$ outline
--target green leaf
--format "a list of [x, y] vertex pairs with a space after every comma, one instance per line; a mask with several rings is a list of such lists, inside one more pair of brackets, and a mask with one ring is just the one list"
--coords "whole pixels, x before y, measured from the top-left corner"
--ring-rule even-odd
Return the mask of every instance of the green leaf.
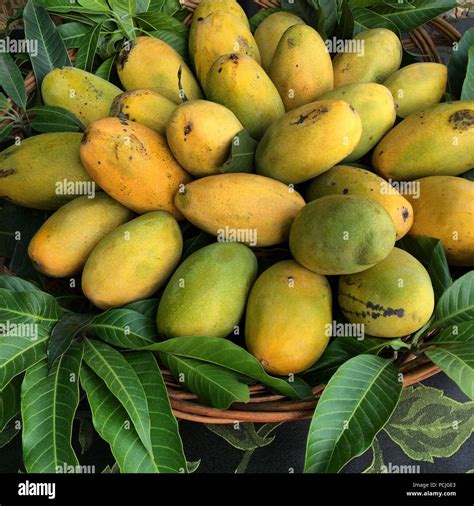
[[9, 444], [16, 436], [20, 431], [20, 428], [17, 428], [16, 422], [12, 420], [4, 430], [0, 432], [0, 448], [2, 448]]
[[369, 7], [377, 5], [384, 4], [386, 0], [349, 0], [349, 5], [354, 8], [361, 7]]
[[[257, 432], [253, 423], [239, 423], [238, 425], [228, 424], [230, 425], [206, 424], [206, 427], [212, 432], [225, 440], [236, 449], [245, 451], [252, 450], [269, 445], [274, 441], [275, 436], [269, 437], [264, 437]], [[271, 426], [275, 424], [267, 424]]]
[[116, 58], [116, 54], [106, 59], [98, 68], [95, 73], [96, 76], [101, 77], [101, 78], [106, 80], [110, 80], [111, 73], [115, 63]]
[[433, 462], [435, 458], [447, 458], [455, 454], [472, 433], [474, 425], [474, 402], [460, 403], [444, 395], [442, 390], [425, 386], [404, 388], [398, 407], [384, 428], [389, 437], [400, 447], [409, 458], [420, 461]]
[[158, 299], [148, 299], [144, 300], [133, 302], [122, 307], [122, 309], [126, 309], [137, 312], [151, 319], [155, 320], [159, 302]]
[[4, 430], [11, 419], [20, 413], [20, 400], [22, 377], [20, 376], [15, 376], [0, 392], [0, 432]]
[[463, 83], [464, 83], [469, 57], [469, 48], [474, 45], [474, 26], [465, 32], [459, 42], [455, 44], [453, 50], [448, 66], [449, 90], [452, 95], [457, 98], [461, 95]]
[[399, 380], [398, 371], [390, 361], [371, 355], [359, 355], [351, 359], [341, 366], [328, 383], [319, 400], [310, 426], [306, 453], [305, 472], [339, 472], [349, 461], [365, 452], [371, 445], [375, 437], [391, 416], [398, 402], [403, 385]]
[[194, 473], [199, 467], [201, 463], [201, 459], [199, 459], [199, 460], [191, 462], [187, 462], [187, 472], [190, 474]]
[[150, 11], [150, 12], [140, 14], [135, 17], [141, 27], [150, 31], [157, 31], [161, 30], [172, 31], [175, 33], [186, 37], [188, 33], [188, 28], [182, 23], [173, 17], [163, 13]]
[[254, 155], [258, 142], [251, 137], [247, 130], [243, 130], [234, 137], [232, 143], [231, 152], [229, 158], [219, 169], [221, 173], [236, 172], [252, 172], [254, 167]]
[[8, 138], [10, 135], [13, 129], [13, 123], [9, 122], [11, 123], [7, 123], [0, 127], [0, 141], [2, 141]]
[[97, 24], [82, 40], [79, 46], [75, 62], [75, 67], [84, 70], [88, 72], [92, 72], [93, 66], [102, 26], [101, 24]]
[[108, 0], [110, 6], [114, 15], [116, 22], [128, 39], [134, 39], [136, 35], [135, 32], [135, 27], [133, 17], [136, 13], [136, 0]]
[[258, 12], [250, 18], [249, 17], [249, 22], [252, 33], [254, 33], [257, 28], [261, 23], [265, 19], [272, 14], [277, 12], [281, 12], [283, 10], [279, 8], [269, 8], [267, 9], [263, 9]]
[[64, 23], [57, 26], [57, 29], [66, 47], [71, 48], [79, 48], [84, 38], [89, 34], [91, 30], [89, 26], [83, 23], [74, 21], [75, 22]]
[[0, 288], [6, 289], [11, 291], [15, 291], [19, 292], [24, 291], [42, 291], [36, 285], [28, 281], [23, 279], [16, 276], [0, 275]]
[[79, 443], [81, 448], [81, 456], [88, 452], [92, 444], [94, 436], [94, 430], [90, 416], [90, 412], [84, 413], [76, 413], [76, 417], [79, 421], [78, 438]]
[[6, 96], [2, 93], [0, 93], [0, 116], [2, 116], [4, 112], [7, 112], [11, 110], [12, 108], [12, 106], [10, 102]]
[[182, 35], [170, 30], [154, 30], [148, 32], [144, 30], [148, 35], [154, 37], [163, 41], [169, 45], [179, 53], [183, 58], [187, 62], [189, 62], [189, 58], [187, 42], [187, 38]]
[[201, 232], [196, 236], [188, 239], [184, 241], [183, 252], [181, 262], [183, 261], [192, 254], [205, 246], [209, 245], [216, 241], [214, 240], [216, 238], [205, 232]]
[[391, 21], [385, 17], [372, 11], [366, 8], [353, 8], [352, 13], [354, 21], [354, 34], [371, 29], [376, 28], [385, 28], [393, 31], [398, 34], [398, 30], [396, 25]]
[[106, 0], [77, 0], [80, 5], [86, 9], [90, 11], [97, 12], [109, 12], [110, 8]]
[[41, 133], [54, 132], [78, 132], [84, 130], [84, 126], [76, 116], [67, 110], [60, 107], [44, 105], [32, 108], [28, 110], [29, 114], [33, 115], [32, 119], [30, 123], [32, 128]]
[[328, 37], [333, 35], [339, 16], [339, 9], [343, 1], [339, 0], [308, 0], [306, 1], [317, 10], [318, 20], [318, 31], [324, 40]]
[[469, 181], [474, 181], [474, 168], [473, 168], [461, 175], [465, 179], [471, 180]]
[[285, 11], [289, 11], [300, 17], [308, 24], [313, 28], [317, 29], [318, 21], [318, 14], [316, 10], [306, 1], [284, 0], [280, 1], [281, 6]]
[[26, 108], [27, 98], [25, 82], [21, 73], [10, 54], [6, 52], [0, 53], [0, 87], [2, 87], [4, 91], [13, 101], [17, 105], [24, 111]]
[[73, 420], [79, 401], [79, 372], [82, 359], [82, 345], [76, 342], [58, 361], [49, 376], [47, 361], [43, 360], [26, 371], [22, 386], [21, 406], [23, 422], [23, 459], [27, 472], [31, 473], [58, 472], [70, 465], [75, 466], [79, 463], [71, 444]]
[[172, 16], [183, 10], [187, 13], [188, 11], [181, 6], [180, 0], [150, 0], [150, 5], [149, 3], [148, 11], [156, 11], [163, 12], [168, 15]]
[[468, 63], [466, 72], [466, 76], [463, 85], [461, 95], [461, 100], [474, 100], [474, 45], [469, 48], [468, 59]]
[[383, 461], [383, 455], [382, 450], [378, 442], [377, 438], [375, 438], [372, 444], [372, 461], [369, 467], [364, 470], [363, 473], [373, 474], [374, 473], [382, 473], [386, 472], [386, 467]]
[[354, 31], [354, 18], [351, 9], [347, 0], [344, 0], [342, 4], [340, 18], [337, 25], [336, 32], [336, 37], [342, 39], [349, 39], [353, 37]]

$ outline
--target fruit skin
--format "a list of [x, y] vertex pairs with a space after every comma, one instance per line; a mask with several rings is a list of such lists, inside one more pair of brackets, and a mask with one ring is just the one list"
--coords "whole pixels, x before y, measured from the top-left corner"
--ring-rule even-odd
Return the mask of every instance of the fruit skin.
[[257, 148], [255, 158], [257, 173], [287, 183], [295, 184], [306, 181], [328, 170], [349, 155], [357, 145], [361, 136], [362, 126], [359, 114], [347, 103], [341, 100], [323, 100], [304, 105], [287, 113], [269, 127]]
[[383, 83], [392, 93], [397, 109], [397, 115], [404, 118], [413, 113], [422, 111], [440, 102], [444, 95], [447, 83], [447, 67], [443, 64], [428, 62], [419, 62], [404, 67], [393, 74]]
[[433, 176], [419, 180], [419, 198], [408, 197], [412, 204], [415, 214], [414, 224], [409, 233], [412, 237], [425, 236], [440, 239], [450, 265], [469, 266], [474, 266], [474, 182], [462, 178], [446, 176]]
[[131, 302], [148, 298], [160, 288], [171, 274], [178, 263], [182, 252], [183, 241], [179, 225], [168, 212], [158, 211], [145, 214], [117, 228], [102, 239], [89, 256], [82, 273], [82, 286], [84, 293], [93, 304], [102, 309], [122, 306]]
[[278, 90], [287, 111], [291, 110], [314, 101], [320, 96], [333, 88], [334, 77], [331, 58], [323, 40], [316, 30], [306, 25], [298, 24], [287, 29], [281, 38], [276, 49], [269, 71], [269, 76]]
[[86, 126], [99, 119], [107, 117], [113, 100], [122, 90], [108, 81], [88, 72], [70, 66], [52, 69], [43, 79], [41, 89], [43, 100], [46, 105], [61, 107], [71, 112]]
[[379, 203], [390, 215], [395, 226], [397, 241], [408, 233], [413, 223], [413, 209], [411, 203], [398, 192], [393, 186], [377, 175], [364, 169], [339, 164], [311, 181], [307, 189], [305, 201], [309, 202], [330, 195], [355, 195], [371, 199]]
[[45, 222], [35, 234], [29, 244], [28, 253], [36, 268], [45, 275], [58, 278], [72, 276], [80, 272], [92, 250], [107, 234], [122, 224], [132, 219], [134, 215], [131, 211], [112, 199], [107, 194], [100, 192], [95, 195], [93, 199], [86, 196], [79, 197], [60, 208], [51, 216]]
[[389, 90], [383, 86], [376, 83], [355, 83], [340, 87], [321, 96], [319, 100], [332, 99], [338, 99], [343, 100], [350, 104], [359, 114], [362, 124], [362, 134], [359, 142], [356, 147], [344, 161], [351, 162], [359, 159], [371, 150], [380, 140], [394, 125], [396, 118], [395, 104]]
[[83, 163], [90, 176], [113, 198], [138, 214], [164, 209], [180, 220], [181, 216], [173, 204], [173, 198], [180, 185], [188, 182], [191, 178], [178, 164], [171, 153], [163, 136], [140, 124], [116, 118], [106, 118], [93, 123], [88, 127], [81, 142], [80, 155]]
[[379, 142], [374, 151], [372, 159], [372, 164], [375, 170], [385, 179], [402, 180], [411, 180], [429, 176], [438, 176], [445, 175], [456, 176], [474, 167], [474, 101], [456, 101], [439, 104], [419, 113], [414, 113], [397, 125]]
[[194, 225], [211, 234], [222, 238], [227, 230], [230, 234], [238, 232], [241, 236], [239, 241], [252, 246], [269, 246], [285, 242], [288, 238], [290, 228], [295, 216], [305, 204], [301, 195], [280, 182], [254, 174], [240, 173], [228, 173], [203, 178], [187, 184], [183, 191], [176, 194], [175, 203], [180, 212]]
[[151, 88], [177, 104], [182, 102], [179, 91], [178, 80], [178, 73], [181, 66], [182, 69], [181, 82], [184, 91], [188, 99], [196, 99], [203, 98], [202, 92], [193, 74], [182, 58], [171, 46], [156, 38], [145, 36], [136, 38], [120, 51], [117, 61], [117, 69], [120, 80], [126, 90], [132, 90], [144, 88]]
[[81, 142], [82, 134], [69, 132], [56, 132], [37, 135], [23, 140], [20, 145], [12, 145], [0, 153], [0, 197], [14, 204], [35, 209], [48, 210], [54, 210], [78, 196], [78, 192], [72, 193], [58, 192], [58, 186], [65, 182], [72, 185], [81, 185], [86, 188], [94, 184], [81, 162], [79, 155], [79, 147]]
[[261, 65], [266, 72], [268, 72], [274, 55], [280, 39], [287, 29], [294, 25], [304, 24], [304, 21], [299, 17], [289, 12], [275, 12], [263, 20], [258, 26], [255, 32], [254, 36], [259, 48], [261, 59]]
[[434, 307], [434, 293], [430, 278], [426, 270], [418, 260], [408, 253], [395, 247], [388, 257], [373, 267], [360, 273], [344, 276], [339, 279], [339, 289], [338, 298], [341, 309], [350, 322], [365, 325], [364, 332], [372, 336], [389, 338], [406, 336], [421, 328], [431, 317]]
[[336, 55], [333, 61], [334, 73], [334, 87], [337, 88], [346, 84], [361, 82], [369, 82], [382, 83], [392, 74], [399, 69], [402, 59], [403, 50], [399, 39], [392, 31], [382, 28], [376, 28], [359, 33], [353, 38], [363, 44], [363, 54], [357, 52], [345, 53], [340, 53]]
[[289, 244], [292, 255], [301, 265], [318, 274], [335, 275], [348, 274], [363, 271], [386, 258], [394, 246], [396, 234], [394, 224], [388, 212], [376, 201], [359, 196], [341, 195], [330, 195], [316, 200], [306, 205], [294, 220], [290, 233]]
[[156, 92], [150, 89], [140, 89], [129, 91], [121, 94], [114, 99], [110, 111], [110, 116], [137, 122], [154, 130], [165, 137], [166, 133], [166, 127], [173, 112], [177, 106], [174, 102]]
[[205, 90], [208, 100], [224, 105], [234, 113], [253, 138], [260, 139], [270, 125], [285, 113], [284, 106], [277, 89], [260, 65], [254, 60], [248, 56], [240, 54], [224, 55], [216, 61], [209, 71], [205, 86]]
[[187, 101], [178, 107], [171, 116], [166, 132], [169, 146], [177, 160], [186, 171], [196, 177], [202, 177], [220, 173], [219, 169], [229, 157], [233, 139], [244, 127], [232, 112], [222, 105], [202, 100]]
[[199, 336], [224, 337], [231, 333], [241, 320], [249, 291], [257, 275], [258, 266], [256, 257], [250, 249], [242, 244], [234, 243], [214, 243], [199, 250], [192, 254], [178, 267], [165, 289], [157, 313], [157, 324], [160, 335], [169, 338], [184, 336]]
[[262, 364], [269, 373], [280, 375], [296, 374], [306, 369], [318, 360], [328, 344], [332, 319], [331, 300], [331, 290], [327, 279], [306, 269], [293, 260], [287, 260], [275, 264], [262, 273], [254, 284], [247, 303], [245, 332], [247, 348]]

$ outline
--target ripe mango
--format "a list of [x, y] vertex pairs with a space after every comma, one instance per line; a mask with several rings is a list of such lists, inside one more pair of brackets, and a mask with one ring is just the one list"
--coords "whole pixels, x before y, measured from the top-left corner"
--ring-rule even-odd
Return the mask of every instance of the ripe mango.
[[339, 304], [343, 313], [350, 322], [364, 325], [365, 334], [378, 337], [394, 338], [409, 335], [423, 326], [431, 317], [434, 307], [434, 292], [428, 272], [418, 260], [408, 253], [395, 247], [389, 256], [373, 267], [360, 273], [344, 276], [339, 279], [339, 291], [338, 296]]
[[403, 180], [411, 180], [427, 176], [442, 175], [456, 176], [474, 167], [474, 101], [456, 101], [439, 104], [421, 112], [412, 114], [396, 126], [379, 142], [374, 151], [372, 159], [372, 164], [375, 170], [386, 179]]
[[202, 100], [193, 100], [180, 105], [174, 112], [171, 117], [166, 130], [168, 143], [173, 154], [184, 169], [195, 177], [202, 177], [220, 173], [219, 169], [230, 155], [232, 141], [238, 132], [243, 130], [242, 124], [230, 110], [219, 104]]
[[354, 195], [330, 195], [316, 200], [306, 205], [297, 215], [291, 228], [289, 243], [292, 255], [301, 265], [318, 274], [336, 275], [353, 273], [365, 270], [387, 257], [394, 245], [396, 236], [394, 224], [388, 212], [374, 200]]
[[397, 240], [403, 237], [410, 229], [413, 223], [413, 208], [409, 201], [400, 194], [393, 186], [377, 175], [364, 169], [339, 164], [311, 181], [307, 189], [306, 200], [308, 202], [330, 195], [355, 195], [371, 199], [379, 203], [390, 214], [395, 226]]
[[25, 139], [18, 145], [12, 145], [0, 153], [0, 197], [17, 205], [36, 209], [49, 210], [54, 210], [80, 195], [89, 192], [90, 187], [95, 184], [84, 168], [79, 157], [79, 149], [82, 137], [82, 133], [60, 133], [56, 132], [42, 134]]
[[137, 90], [129, 91], [121, 94], [115, 98], [112, 104], [110, 112], [110, 116], [137, 122], [154, 130], [165, 137], [166, 133], [166, 127], [174, 110], [178, 106], [172, 101], [153, 90], [147, 89], [139, 89]]
[[287, 29], [281, 38], [276, 49], [269, 71], [269, 76], [278, 90], [287, 111], [291, 110], [314, 101], [320, 96], [333, 88], [333, 70], [331, 58], [323, 40], [316, 30], [304, 24], [297, 24]]
[[145, 214], [117, 228], [102, 239], [91, 253], [85, 265], [82, 276], [82, 287], [85, 295], [92, 303], [101, 309], [117, 307], [150, 297], [161, 287], [171, 274], [178, 263], [182, 252], [183, 241], [179, 225], [171, 215], [163, 211], [158, 211]]
[[279, 42], [282, 36], [287, 29], [294, 25], [300, 24], [304, 24], [304, 21], [299, 17], [289, 12], [282, 11], [280, 12], [276, 12], [270, 15], [259, 24], [255, 32], [254, 36], [259, 48], [261, 59], [261, 65], [266, 72], [268, 72], [274, 55]]
[[157, 314], [157, 324], [160, 335], [169, 338], [184, 336], [200, 336], [225, 337], [230, 334], [239, 323], [243, 314], [248, 294], [257, 274], [258, 267], [255, 255], [248, 247], [237, 243], [214, 243], [199, 250], [192, 254], [178, 267], [165, 289], [161, 298]]
[[177, 104], [182, 102], [179, 87], [178, 73], [180, 68], [182, 69], [181, 80], [182, 87], [188, 99], [194, 99], [203, 98], [202, 92], [193, 74], [180, 55], [170, 46], [161, 40], [146, 36], [141, 36], [126, 44], [120, 52], [117, 62], [117, 69], [120, 80], [126, 90], [134, 90], [144, 88], [151, 88]]
[[325, 277], [311, 272], [291, 259], [274, 264], [260, 275], [252, 289], [247, 303], [245, 332], [247, 348], [261, 363], [269, 373], [280, 375], [296, 374], [308, 368], [319, 359], [329, 342], [332, 319], [332, 302], [330, 285]]
[[362, 132], [360, 140], [357, 146], [344, 161], [348, 162], [357, 160], [361, 158], [373, 148], [380, 140], [394, 125], [396, 118], [395, 104], [392, 96], [389, 90], [383, 86], [375, 83], [355, 83], [342, 86], [321, 96], [319, 100], [334, 99], [343, 100], [350, 104], [359, 114], [362, 124]]
[[430, 62], [419, 62], [404, 67], [393, 74], [383, 83], [392, 93], [397, 109], [397, 115], [404, 118], [413, 113], [420, 112], [440, 102], [444, 95], [447, 83], [447, 67], [442, 64]]
[[447, 176], [433, 176], [419, 180], [419, 198], [408, 197], [412, 204], [415, 214], [413, 226], [409, 233], [412, 237], [425, 236], [440, 239], [450, 265], [474, 266], [474, 182], [462, 178]]
[[283, 182], [294, 184], [306, 181], [326, 171], [348, 156], [358, 144], [362, 133], [362, 124], [358, 113], [347, 103], [341, 100], [324, 100], [310, 103], [288, 112], [269, 127], [257, 148], [255, 158], [257, 173]]
[[80, 149], [81, 160], [91, 177], [110, 195], [125, 206], [139, 214], [157, 210], [166, 210], [178, 219], [182, 217], [173, 204], [173, 198], [180, 185], [189, 181], [190, 177], [178, 164], [171, 153], [163, 136], [140, 124], [116, 118], [105, 118], [90, 125], [84, 135]]
[[28, 253], [36, 268], [45, 275], [58, 278], [72, 276], [80, 272], [93, 249], [107, 234], [122, 224], [132, 219], [134, 215], [131, 211], [112, 199], [106, 194], [100, 191], [92, 199], [87, 196], [79, 197], [60, 208], [51, 216], [47, 220], [35, 234], [29, 244]]
[[77, 68], [68, 66], [66, 67], [56, 68], [49, 72], [42, 81], [41, 90], [43, 101], [46, 105], [61, 107], [71, 112], [86, 126], [99, 119], [107, 117], [114, 98], [122, 92], [117, 86], [93, 74]]
[[338, 53], [333, 60], [334, 74], [334, 87], [337, 88], [346, 84], [364, 82], [369, 82], [382, 83], [392, 74], [399, 69], [402, 59], [403, 52], [401, 42], [395, 33], [385, 28], [377, 28], [361, 32], [354, 37], [354, 44], [361, 46], [350, 52]]
[[262, 137], [269, 125], [283, 115], [285, 111], [283, 103], [276, 88], [266, 73], [256, 61], [248, 56], [240, 54], [231, 54], [219, 58], [210, 69], [205, 86], [205, 90], [208, 100], [224, 105], [234, 113], [253, 138], [258, 139]]
[[203, 178], [186, 185], [183, 190], [176, 194], [175, 204], [186, 219], [201, 229], [215, 236], [220, 240], [232, 240], [254, 246], [269, 246], [285, 242], [288, 238], [291, 225], [295, 216], [305, 204], [300, 194], [280, 182], [254, 174], [242, 173], [227, 173]]

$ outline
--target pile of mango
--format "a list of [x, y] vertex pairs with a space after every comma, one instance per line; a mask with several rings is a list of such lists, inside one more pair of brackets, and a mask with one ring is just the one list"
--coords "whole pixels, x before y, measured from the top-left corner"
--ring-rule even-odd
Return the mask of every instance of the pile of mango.
[[[34, 235], [28, 252], [38, 271], [50, 277], [67, 278], [81, 274], [83, 294], [99, 309], [115, 308], [150, 297], [163, 288], [157, 315], [158, 333], [164, 338], [193, 335], [223, 337], [238, 333], [245, 312], [245, 344], [269, 372], [280, 375], [302, 372], [319, 359], [329, 341], [333, 322], [333, 297], [327, 276], [338, 276], [337, 304], [349, 323], [363, 325], [368, 336], [399, 337], [413, 333], [429, 320], [434, 308], [433, 287], [425, 267], [409, 253], [394, 246], [404, 235], [440, 238], [451, 266], [474, 265], [474, 182], [458, 176], [474, 167], [474, 101], [442, 102], [447, 84], [447, 67], [436, 63], [416, 63], [400, 68], [403, 50], [397, 35], [383, 28], [359, 33], [353, 42], [363, 51], [339, 53], [332, 59], [319, 33], [288, 11], [269, 14], [252, 35], [246, 15], [235, 0], [202, 0], [194, 16], [189, 34], [190, 65], [165, 41], [143, 35], [128, 43], [119, 54], [117, 72], [122, 88], [74, 67], [55, 68], [44, 79], [41, 89], [44, 104], [66, 108], [86, 126], [85, 133], [53, 132], [30, 137], [0, 153], [0, 196], [19, 206], [55, 211]], [[243, 129], [258, 141], [253, 172], [223, 173], [222, 168]], [[218, 239], [182, 260], [183, 224], [189, 223]], [[277, 262], [258, 275], [257, 251], [287, 242], [292, 258]], [[89, 188], [92, 183], [98, 191], [93, 198], [66, 188]]]

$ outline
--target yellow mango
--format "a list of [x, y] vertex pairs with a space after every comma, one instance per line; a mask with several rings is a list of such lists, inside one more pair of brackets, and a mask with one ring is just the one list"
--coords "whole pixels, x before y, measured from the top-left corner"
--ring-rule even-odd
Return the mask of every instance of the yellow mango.
[[72, 276], [80, 272], [92, 250], [107, 234], [122, 224], [132, 219], [134, 215], [131, 211], [112, 199], [107, 194], [100, 192], [92, 198], [85, 196], [79, 197], [60, 208], [51, 216], [45, 222], [35, 234], [29, 244], [28, 253], [36, 268], [45, 275], [58, 278]]

